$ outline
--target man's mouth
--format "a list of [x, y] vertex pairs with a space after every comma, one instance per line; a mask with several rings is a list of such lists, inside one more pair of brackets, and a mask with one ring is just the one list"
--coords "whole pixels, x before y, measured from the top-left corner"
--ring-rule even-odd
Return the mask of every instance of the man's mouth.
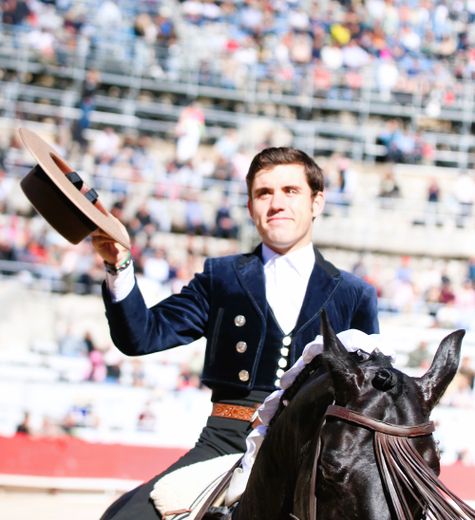
[[274, 223], [287, 222], [291, 220], [290, 218], [286, 217], [272, 217], [267, 220], [268, 223]]

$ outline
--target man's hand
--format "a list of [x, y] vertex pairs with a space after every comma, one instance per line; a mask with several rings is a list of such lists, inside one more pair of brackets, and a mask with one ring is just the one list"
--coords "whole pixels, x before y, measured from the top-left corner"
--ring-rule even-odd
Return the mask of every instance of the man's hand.
[[[97, 253], [101, 256], [103, 260], [109, 264], [116, 266], [116, 267], [123, 263], [127, 258], [130, 252], [128, 249], [117, 242], [103, 231], [98, 229], [91, 234], [92, 244]], [[119, 224], [124, 230], [125, 234], [127, 234], [125, 226], [116, 219]], [[115, 218], [112, 215], [111, 218]]]

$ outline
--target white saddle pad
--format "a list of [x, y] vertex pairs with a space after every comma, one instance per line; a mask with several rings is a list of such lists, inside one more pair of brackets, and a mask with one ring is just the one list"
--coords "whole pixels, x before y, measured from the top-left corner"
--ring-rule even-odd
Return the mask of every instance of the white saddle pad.
[[226, 474], [243, 455], [238, 453], [223, 456], [190, 465], [176, 470], [156, 482], [150, 496], [155, 506], [162, 515], [164, 520], [194, 520], [204, 502]]

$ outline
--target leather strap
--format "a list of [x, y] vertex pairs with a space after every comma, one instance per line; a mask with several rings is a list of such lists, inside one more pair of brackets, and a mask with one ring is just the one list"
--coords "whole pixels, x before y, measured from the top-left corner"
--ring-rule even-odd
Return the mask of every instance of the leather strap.
[[400, 437], [415, 437], [429, 435], [434, 432], [435, 429], [433, 421], [412, 426], [404, 426], [391, 424], [386, 422], [368, 417], [358, 412], [336, 405], [329, 405], [326, 412], [326, 415], [340, 418], [344, 420], [367, 428], [374, 431]]
[[256, 404], [255, 406], [247, 406], [237, 405], [222, 403], [213, 403], [212, 411], [211, 416], [228, 418], [233, 419], [250, 422], [255, 419], [256, 411], [260, 404]]
[[233, 475], [235, 469], [241, 464], [242, 456], [225, 475], [221, 481], [213, 491], [204, 503], [197, 514], [194, 520], [202, 520], [208, 511], [208, 510], [220, 496], [228, 486], [231, 479]]

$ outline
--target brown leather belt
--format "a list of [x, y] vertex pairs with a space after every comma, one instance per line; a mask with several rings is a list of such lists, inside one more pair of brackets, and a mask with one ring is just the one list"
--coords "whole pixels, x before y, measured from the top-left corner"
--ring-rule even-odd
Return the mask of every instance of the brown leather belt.
[[255, 413], [259, 405], [257, 402], [255, 406], [247, 406], [237, 405], [222, 403], [213, 403], [212, 411], [211, 416], [228, 418], [251, 422], [255, 417]]

